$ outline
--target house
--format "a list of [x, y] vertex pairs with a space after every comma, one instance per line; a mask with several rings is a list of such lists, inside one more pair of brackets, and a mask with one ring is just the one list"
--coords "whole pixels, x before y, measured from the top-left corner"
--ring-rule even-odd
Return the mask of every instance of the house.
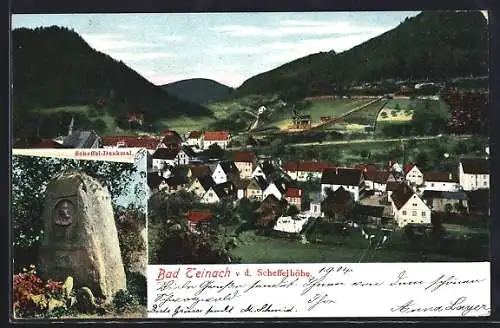
[[246, 197], [250, 199], [264, 200], [264, 192], [268, 186], [269, 185], [267, 181], [262, 177], [261, 176], [257, 176], [250, 180], [250, 181], [246, 189]]
[[254, 152], [248, 151], [236, 151], [232, 153], [232, 158], [234, 163], [238, 169], [240, 173], [240, 178], [247, 179], [252, 177], [256, 165], [257, 159]]
[[295, 115], [292, 119], [293, 122], [292, 129], [307, 129], [311, 128], [312, 124], [312, 122], [311, 115]]
[[445, 191], [425, 190], [422, 195], [422, 198], [431, 209], [433, 211], [437, 212], [454, 213], [458, 213], [462, 214], [468, 212], [468, 199], [467, 194], [463, 191]]
[[166, 167], [170, 166], [187, 165], [189, 161], [189, 159], [183, 149], [176, 149], [160, 147], [152, 155], [152, 165], [157, 168], [161, 170]]
[[212, 204], [217, 203], [224, 200], [229, 201], [237, 199], [237, 189], [231, 181], [226, 182], [214, 185], [209, 189], [201, 199], [201, 203], [205, 203]]
[[161, 138], [161, 142], [159, 143], [159, 147], [173, 149], [178, 149], [181, 147], [182, 141], [182, 137], [176, 132], [172, 130], [167, 129], [162, 132], [160, 138]]
[[74, 147], [66, 146], [62, 145], [62, 142], [57, 142], [56, 140], [40, 138], [21, 138], [16, 140], [13, 146], [13, 148], [72, 148]]
[[374, 186], [374, 182], [378, 169], [376, 165], [372, 164], [358, 164], [353, 167], [356, 169], [360, 169], [363, 173], [365, 184], [366, 190], [375, 190]]
[[405, 164], [404, 167], [405, 181], [406, 181], [411, 185], [419, 186], [423, 184], [424, 182], [424, 175], [420, 169], [414, 164]]
[[190, 132], [186, 139], [185, 144], [189, 146], [193, 146], [198, 148], [200, 149], [204, 148], [202, 146], [202, 137], [203, 133], [200, 131], [193, 131], [191, 132]]
[[217, 164], [212, 174], [212, 177], [216, 183], [217, 184], [223, 183], [228, 181], [237, 176], [239, 177], [239, 171], [234, 162], [232, 161], [222, 161]]
[[231, 134], [227, 131], [207, 131], [203, 133], [202, 138], [202, 149], [207, 149], [212, 145], [217, 144], [220, 148], [225, 149], [227, 148], [231, 140]]
[[391, 173], [388, 170], [380, 169], [375, 174], [373, 178], [373, 189], [375, 193], [380, 194], [386, 191], [387, 189], [387, 184]]
[[248, 186], [252, 180], [250, 179], [242, 179], [238, 177], [230, 181], [235, 185], [235, 186], [237, 190], [237, 199], [241, 199], [247, 197], [247, 190]]
[[84, 131], [76, 130], [78, 131], [73, 131], [67, 136], [63, 140], [62, 146], [69, 148], [86, 148], [84, 149], [93, 148], [102, 148], [102, 141], [100, 136], [93, 130], [89, 131]]
[[255, 212], [259, 216], [257, 220], [256, 225], [262, 227], [269, 227], [271, 223], [272, 223], [286, 211], [287, 206], [286, 202], [281, 201], [273, 195], [270, 195], [264, 199], [260, 206]]
[[303, 182], [313, 180], [317, 180], [321, 179], [324, 170], [328, 168], [334, 168], [333, 164], [322, 162], [313, 162], [315, 161], [307, 162], [302, 161], [300, 162], [288, 162], [283, 165], [283, 169], [287, 175], [289, 175], [291, 179]]
[[264, 200], [267, 196], [271, 195], [274, 195], [276, 198], [280, 200], [284, 198], [286, 191], [287, 187], [285, 183], [282, 181], [275, 180], [277, 181], [270, 182], [267, 186], [263, 192], [263, 196]]
[[321, 193], [316, 193], [318, 194], [313, 194], [311, 197], [310, 203], [310, 207], [309, 211], [311, 216], [314, 217], [322, 217], [324, 216], [324, 212], [323, 214], [321, 206], [322, 198]]
[[338, 188], [342, 187], [346, 190], [352, 193], [355, 201], [359, 201], [365, 189], [364, 177], [361, 170], [357, 169], [349, 168], [329, 168], [324, 170], [322, 175], [321, 182], [321, 188], [323, 196], [326, 197], [326, 190], [331, 189], [335, 192]]
[[405, 183], [401, 183], [396, 190], [393, 191], [391, 195], [392, 211], [394, 215], [394, 220], [398, 227], [402, 228], [409, 224], [431, 224], [431, 210], [423, 200]]
[[465, 191], [470, 191], [482, 189], [490, 189], [490, 180], [489, 176], [490, 168], [489, 160], [485, 158], [461, 158], [459, 165], [459, 181], [461, 185]]
[[299, 216], [295, 218], [290, 216], [282, 216], [277, 219], [277, 220], [273, 228], [274, 230], [292, 234], [297, 234], [301, 232], [304, 227], [304, 225], [308, 222], [309, 218], [305, 217]]
[[188, 189], [188, 191], [193, 193], [200, 198], [202, 198], [205, 194], [211, 187], [215, 185], [214, 181], [210, 175], [203, 175], [205, 176], [198, 177], [192, 182]]
[[261, 164], [259, 163], [257, 164], [256, 164], [254, 168], [252, 173], [251, 178], [254, 178], [259, 176], [265, 179], [267, 179], [266, 174], [265, 174]]
[[443, 172], [424, 172], [424, 184], [422, 188], [423, 190], [434, 191], [445, 191], [452, 192], [457, 191], [461, 189], [461, 187], [456, 176], [451, 173]]
[[199, 229], [196, 229], [202, 224], [208, 224], [213, 218], [213, 214], [209, 211], [190, 211], [187, 215], [188, 227], [189, 231], [193, 233], [199, 233]]
[[198, 166], [193, 166], [189, 168], [187, 175], [188, 178], [196, 178], [212, 174], [212, 171], [211, 171], [209, 166], [203, 165], [196, 165]]
[[388, 163], [388, 167], [390, 171], [394, 172], [396, 175], [404, 173], [403, 168], [397, 161], [391, 160]]
[[290, 205], [295, 205], [299, 211], [302, 209], [303, 202], [304, 196], [303, 190], [298, 188], [288, 188], [285, 195], [285, 198]]
[[348, 191], [342, 186], [338, 188], [325, 198], [321, 204], [322, 211], [326, 214], [331, 216], [332, 214], [336, 216], [340, 214], [341, 215], [346, 215], [351, 212], [354, 207], [354, 197], [352, 193]]

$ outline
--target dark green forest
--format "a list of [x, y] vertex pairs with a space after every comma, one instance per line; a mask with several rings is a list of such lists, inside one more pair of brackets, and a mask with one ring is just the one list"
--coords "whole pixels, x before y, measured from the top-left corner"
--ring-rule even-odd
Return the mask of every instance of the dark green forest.
[[234, 89], [230, 87], [213, 80], [200, 78], [192, 79], [179, 81], [163, 85], [162, 89], [176, 97], [196, 104], [206, 104], [215, 101], [224, 101], [232, 98]]
[[124, 118], [128, 112], [143, 113], [145, 121], [149, 122], [182, 114], [192, 116], [210, 116], [211, 112], [204, 107], [184, 101], [170, 95], [144, 78], [121, 62], [93, 49], [75, 32], [63, 27], [48, 27], [31, 29], [22, 28], [12, 31], [13, 95], [13, 108], [14, 126], [19, 128], [14, 131], [15, 135], [25, 134], [34, 135], [29, 126], [38, 118], [30, 113], [30, 109], [36, 109], [75, 105], [87, 105], [97, 107], [119, 120]]
[[276, 92], [285, 95], [295, 92], [299, 93], [297, 97], [336, 93], [341, 94], [349, 87], [364, 82], [374, 82], [392, 79], [410, 81], [431, 79], [436, 80], [445, 80], [452, 77], [477, 76], [488, 76], [488, 32], [487, 21], [480, 12], [428, 11], [411, 18], [407, 18], [396, 28], [342, 53], [324, 52], [307, 56], [251, 78], [243, 83], [236, 91], [240, 95]]

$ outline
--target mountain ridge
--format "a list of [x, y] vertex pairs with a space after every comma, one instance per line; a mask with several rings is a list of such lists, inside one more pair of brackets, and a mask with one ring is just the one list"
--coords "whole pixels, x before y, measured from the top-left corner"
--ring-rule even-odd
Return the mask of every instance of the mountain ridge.
[[165, 84], [160, 86], [163, 90], [180, 99], [197, 104], [204, 104], [215, 101], [221, 101], [230, 99], [234, 90], [235, 89], [211, 79], [205, 78], [192, 78]]

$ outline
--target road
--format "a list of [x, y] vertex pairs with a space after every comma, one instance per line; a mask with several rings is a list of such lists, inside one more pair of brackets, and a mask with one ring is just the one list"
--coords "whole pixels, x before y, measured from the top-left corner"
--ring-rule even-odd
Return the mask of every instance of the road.
[[[427, 140], [438, 139], [449, 135], [444, 135], [442, 136], [427, 136], [417, 137], [395, 138], [373, 139], [365, 139], [343, 140], [332, 141], [316, 142], [305, 143], [289, 144], [285, 144], [284, 147], [304, 147], [319, 146], [332, 145], [359, 144], [370, 143], [393, 142], [415, 140]], [[461, 135], [457, 136], [451, 136], [457, 139], [467, 139], [471, 137], [471, 135]], [[247, 147], [232, 147], [226, 149], [230, 151], [244, 149]], [[267, 146], [263, 146], [259, 147], [253, 147], [250, 149], [256, 149], [261, 148]]]
[[[301, 147], [323, 145], [331, 145], [350, 144], [369, 143], [392, 142], [402, 141], [417, 140], [429, 140], [441, 138], [441, 136], [424, 136], [422, 137], [415, 137], [399, 138], [377, 139], [360, 139], [348, 140], [332, 141], [316, 142], [308, 143], [292, 144], [284, 145], [287, 147]], [[471, 137], [470, 135], [461, 135], [459, 136], [455, 136], [455, 138], [460, 139], [467, 139]]]

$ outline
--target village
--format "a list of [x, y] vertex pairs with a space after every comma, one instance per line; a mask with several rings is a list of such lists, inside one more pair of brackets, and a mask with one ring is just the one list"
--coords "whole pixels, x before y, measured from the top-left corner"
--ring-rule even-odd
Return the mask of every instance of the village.
[[[343, 229], [358, 230], [369, 243], [375, 235], [366, 232], [371, 231], [391, 232], [411, 229], [421, 233], [435, 229], [436, 222], [440, 222], [444, 219], [460, 222], [483, 220], [490, 215], [489, 202], [489, 147], [485, 147], [483, 156], [462, 156], [454, 172], [423, 171], [416, 165], [409, 163], [400, 163], [388, 157], [385, 168], [369, 163], [359, 163], [350, 168], [313, 160], [307, 161], [282, 162], [279, 158], [267, 156], [250, 149], [231, 150], [231, 133], [227, 131], [194, 131], [182, 136], [175, 131], [167, 130], [160, 137], [102, 137], [103, 147], [143, 147], [148, 149], [148, 183], [151, 195], [159, 192], [171, 195], [182, 191], [192, 193], [196, 202], [186, 214], [189, 229], [193, 233], [200, 233], [200, 226], [209, 225], [216, 215], [205, 209], [203, 205], [231, 203], [235, 206], [244, 199], [258, 202], [259, 206], [254, 212], [255, 229], [276, 232], [277, 236], [286, 238], [295, 237], [302, 243], [308, 243], [307, 234], [318, 218], [342, 224]], [[379, 248], [384, 241], [382, 239], [377, 244]]]

